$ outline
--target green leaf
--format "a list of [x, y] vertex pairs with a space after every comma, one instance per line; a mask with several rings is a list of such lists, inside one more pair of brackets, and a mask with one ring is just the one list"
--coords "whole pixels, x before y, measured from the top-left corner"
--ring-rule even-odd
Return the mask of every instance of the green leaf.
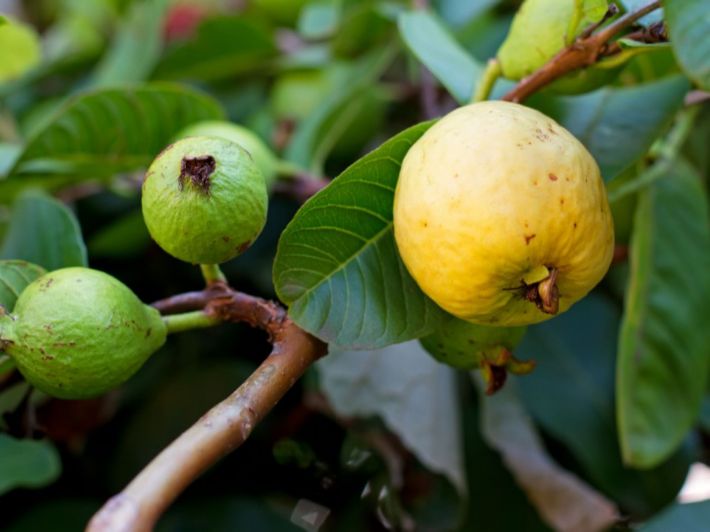
[[18, 78], [27, 71], [39, 63], [41, 57], [40, 41], [35, 31], [30, 26], [5, 19], [5, 23], [0, 25], [0, 83]]
[[703, 501], [685, 504], [676, 504], [671, 506], [638, 528], [638, 532], [669, 532], [673, 531], [692, 532], [706, 532], [710, 521], [710, 501], [706, 500]]
[[710, 90], [710, 38], [710, 19], [708, 15], [710, 11], [707, 0], [665, 0], [663, 4], [665, 9], [666, 19], [669, 29], [671, 43], [679, 62], [686, 73], [703, 89]]
[[590, 24], [601, 20], [608, 8], [608, 2], [604, 0], [581, 0], [562, 2], [558, 0], [525, 0], [514, 17], [508, 36], [501, 46], [497, 54], [504, 75], [510, 79], [518, 80], [534, 72], [565, 47], [573, 43], [577, 36]]
[[460, 104], [468, 104], [474, 93], [475, 85], [482, 73], [483, 68], [455, 39], [440, 20], [432, 13], [421, 10], [416, 10], [401, 15], [398, 21], [399, 31], [407, 47], [417, 58], [441, 82]]
[[372, 86], [391, 61], [394, 48], [384, 48], [364, 57], [355, 64], [333, 70], [327, 75], [333, 77], [324, 82], [331, 84], [330, 92], [311, 114], [299, 124], [285, 152], [285, 159], [318, 174], [322, 173], [322, 169], [326, 158], [338, 140], [349, 134], [354, 134], [347, 129], [357, 120], [367, 102], [372, 100], [367, 95], [373, 90]]
[[34, 175], [61, 174], [75, 177], [81, 175], [94, 178], [145, 167], [173, 138], [175, 134], [189, 124], [202, 120], [223, 118], [223, 111], [214, 99], [197, 91], [173, 84], [157, 83], [127, 88], [102, 89], [80, 95], [72, 99], [59, 110], [49, 122], [30, 139], [11, 172], [18, 175]]
[[404, 131], [349, 167], [327, 187], [304, 205], [284, 231], [279, 242], [273, 273], [275, 287], [281, 300], [288, 305], [291, 318], [303, 328], [326, 341], [347, 349], [372, 349], [422, 336], [432, 331], [444, 313], [422, 293], [401, 262], [394, 241], [392, 225], [392, 208], [394, 191], [402, 159], [410, 147], [433, 123], [426, 122]]
[[501, 453], [508, 468], [538, 510], [542, 518], [555, 530], [605, 530], [619, 520], [619, 511], [615, 503], [603, 496], [572, 473], [559, 466], [548, 453], [520, 398], [515, 381], [509, 382], [492, 397], [482, 396], [485, 386], [480, 376], [474, 374], [481, 396], [481, 433], [490, 446]]
[[163, 39], [163, 23], [168, 4], [167, 0], [143, 0], [132, 4], [126, 18], [122, 23], [109, 50], [97, 67], [93, 75], [92, 86], [97, 87], [104, 87], [117, 83], [137, 82], [146, 80], [152, 72], [161, 54]]
[[566, 127], [588, 148], [599, 164], [604, 179], [608, 181], [646, 154], [650, 147], [682, 105], [684, 96], [688, 88], [688, 81], [679, 75], [652, 83], [626, 88], [605, 88], [582, 96], [553, 98], [541, 101], [540, 109]]
[[154, 77], [158, 79], [195, 79], [212, 81], [229, 78], [247, 71], [264, 68], [264, 64], [276, 54], [276, 47], [273, 36], [260, 26], [239, 15], [232, 15], [209, 18], [200, 25], [194, 38], [166, 52], [156, 69]]
[[134, 258], [145, 250], [149, 245], [151, 241], [141, 210], [137, 209], [95, 232], [88, 242], [89, 253], [92, 257], [113, 258]]
[[700, 179], [685, 162], [678, 160], [658, 165], [658, 172], [664, 174], [641, 192], [636, 212], [630, 252], [631, 275], [619, 341], [617, 388], [617, 415], [622, 453], [626, 463], [639, 468], [652, 467], [670, 455], [678, 446], [697, 419], [706, 385], [710, 356], [710, 329], [705, 321], [710, 314], [710, 229], [707, 200]]
[[87, 256], [79, 225], [73, 213], [62, 203], [44, 194], [33, 191], [28, 191], [20, 196], [14, 203], [9, 227], [0, 251], [0, 258], [25, 260], [41, 266], [50, 271], [65, 267], [87, 265]]
[[516, 379], [524, 405], [546, 433], [565, 446], [577, 462], [587, 478], [634, 517], [643, 517], [654, 513], [672, 501], [683, 484], [689, 466], [694, 457], [692, 447], [685, 447], [666, 463], [649, 471], [638, 471], [623, 466], [617, 435], [614, 398], [616, 351], [620, 310], [608, 298], [594, 292], [554, 320], [530, 327], [516, 353], [520, 359], [535, 359], [538, 365], [531, 374]]
[[32, 263], [20, 260], [0, 260], [0, 305], [4, 307], [7, 311], [12, 311], [17, 299], [26, 286], [46, 272], [44, 268]]
[[459, 420], [459, 405], [456, 394], [456, 372], [433, 360], [418, 342], [414, 341], [366, 352], [334, 352], [317, 364], [322, 390], [337, 413], [345, 417], [361, 417], [380, 416], [388, 427], [417, 457], [421, 463], [431, 470], [446, 476], [462, 495], [466, 493], [466, 481], [463, 468], [463, 453]]
[[59, 475], [61, 468], [61, 464], [58, 453], [50, 443], [45, 441], [19, 440], [4, 434], [0, 434], [0, 495], [18, 487], [41, 487], [54, 481]]

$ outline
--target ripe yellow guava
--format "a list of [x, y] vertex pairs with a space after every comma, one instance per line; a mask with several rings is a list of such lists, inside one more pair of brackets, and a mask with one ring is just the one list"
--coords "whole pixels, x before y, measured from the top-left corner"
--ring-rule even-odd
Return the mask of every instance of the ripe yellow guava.
[[265, 224], [268, 199], [265, 178], [249, 153], [236, 143], [218, 137], [187, 137], [169, 146], [159, 154], [148, 169], [142, 188], [142, 210], [148, 230], [154, 240], [167, 252], [177, 258], [195, 264], [217, 264], [229, 260], [245, 251], [259, 235]]
[[536, 324], [567, 308], [587, 294], [602, 278], [610, 265], [614, 244], [613, 223], [604, 186], [596, 162], [580, 142], [559, 124], [536, 110], [508, 102], [481, 102], [456, 109], [436, 123], [413, 145], [403, 160], [394, 200], [394, 234], [403, 262], [424, 293], [450, 314], [474, 323], [505, 326]]
[[73, 267], [49, 272], [38, 278], [24, 289], [16, 302], [13, 313], [0, 315], [0, 342], [5, 352], [13, 358], [23, 376], [38, 389], [52, 396], [68, 399], [86, 398], [106, 392], [124, 382], [138, 370], [153, 352], [163, 345], [168, 330], [157, 310], [142, 303], [128, 287], [110, 275], [89, 268]]

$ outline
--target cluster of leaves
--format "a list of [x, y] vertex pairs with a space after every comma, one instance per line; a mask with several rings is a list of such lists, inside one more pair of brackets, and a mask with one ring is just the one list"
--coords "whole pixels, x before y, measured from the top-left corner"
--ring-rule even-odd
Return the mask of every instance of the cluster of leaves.
[[[8, 206], [2, 227], [0, 304], [11, 309], [17, 294], [40, 270], [87, 264], [112, 272], [148, 301], [191, 288], [199, 281], [193, 270], [168, 258], [151, 244], [138, 209], [141, 171], [184, 126], [206, 119], [229, 119], [250, 126], [282, 157], [285, 185], [294, 173], [339, 177], [303, 207], [282, 196], [272, 197], [267, 230], [252, 250], [224, 269], [238, 288], [281, 299], [298, 325], [331, 344], [331, 353], [244, 449], [213, 472], [165, 522], [205, 527], [204, 515], [213, 515], [209, 528], [289, 529], [288, 512], [299, 497], [330, 507], [333, 529], [408, 528], [502, 530], [592, 530], [624, 516], [650, 530], [670, 530], [681, 522], [706, 522], [708, 503], [678, 505], [655, 516], [675, 499], [691, 463], [700, 459], [710, 420], [701, 414], [709, 367], [710, 231], [705, 180], [709, 172], [710, 108], [683, 103], [691, 89], [710, 90], [710, 68], [704, 0], [669, 0], [642, 25], [665, 20], [672, 44], [619, 39], [618, 53], [579, 73], [565, 77], [526, 102], [556, 119], [585, 144], [599, 162], [615, 216], [617, 242], [630, 258], [615, 264], [600, 288], [566, 314], [529, 330], [520, 348], [520, 358], [536, 358], [539, 368], [495, 398], [480, 399], [470, 378], [432, 360], [415, 340], [434, 330], [444, 313], [422, 294], [400, 261], [392, 235], [392, 198], [402, 157], [438, 114], [469, 101], [482, 80], [486, 59], [499, 57], [505, 77], [493, 87], [493, 98], [509, 90], [530, 64], [542, 64], [608, 11], [608, 1], [586, 0], [561, 13], [553, 0], [528, 0], [519, 12], [517, 2], [436, 0], [427, 11], [402, 0], [254, 0], [236, 11], [225, 1], [114, 0], [25, 2], [24, 13], [35, 29], [6, 17], [0, 26], [0, 42], [8, 42], [0, 64], [0, 202]], [[30, 391], [5, 358], [0, 358], [0, 490], [46, 485], [59, 476], [60, 452], [66, 473], [47, 490], [9, 492], [15, 530], [77, 528], [100, 503], [85, 494], [115, 492], [166, 443], [245, 377], [267, 348], [260, 335], [239, 328], [174, 338], [120, 394], [85, 402], [54, 401]], [[636, 9], [642, 2], [618, 1], [621, 11]], [[240, 345], [239, 358], [217, 354]]]

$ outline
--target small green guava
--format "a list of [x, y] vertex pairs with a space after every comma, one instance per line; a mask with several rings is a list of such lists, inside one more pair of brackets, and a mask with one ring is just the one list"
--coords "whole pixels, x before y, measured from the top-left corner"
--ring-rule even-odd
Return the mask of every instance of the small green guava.
[[495, 358], [499, 354], [501, 348], [511, 350], [519, 343], [525, 333], [526, 327], [495, 327], [479, 325], [457, 319], [450, 319], [435, 333], [425, 337], [420, 340], [424, 348], [437, 360], [453, 367], [466, 370], [477, 369], [484, 360]]
[[67, 399], [87, 398], [101, 394], [119, 385], [132, 376], [165, 341], [167, 329], [158, 311], [144, 304], [127, 286], [108, 274], [88, 268], [72, 267], [49, 272], [35, 280], [23, 290], [15, 305], [13, 313], [0, 316], [0, 342], [5, 352], [13, 358], [20, 372], [35, 387], [51, 396]]
[[259, 235], [266, 221], [268, 198], [265, 179], [251, 155], [236, 143], [218, 137], [189, 137], [175, 142], [158, 155], [148, 169], [142, 188], [142, 210], [148, 230], [154, 240], [167, 252], [177, 258], [193, 264], [218, 264], [231, 259], [245, 251]]
[[176, 139], [197, 136], [219, 137], [238, 144], [250, 154], [257, 166], [264, 176], [268, 191], [272, 188], [277, 178], [279, 162], [278, 158], [259, 136], [244, 126], [226, 121], [203, 121], [191, 125], [179, 132]]
[[521, 342], [527, 327], [494, 327], [475, 324], [452, 317], [444, 322], [435, 333], [420, 339], [422, 346], [437, 360], [454, 368], [468, 371], [480, 368], [487, 386], [487, 393], [492, 394], [504, 385], [508, 371], [515, 374], [527, 374], [534, 368], [535, 363], [531, 361], [520, 361], [512, 356], [512, 350]]

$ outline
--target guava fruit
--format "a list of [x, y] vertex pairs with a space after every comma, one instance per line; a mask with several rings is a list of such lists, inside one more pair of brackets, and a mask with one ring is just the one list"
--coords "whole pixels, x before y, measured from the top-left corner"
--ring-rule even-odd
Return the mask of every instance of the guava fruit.
[[521, 340], [525, 332], [526, 327], [494, 327], [479, 325], [458, 319], [450, 319], [436, 332], [420, 339], [421, 345], [436, 359], [450, 366], [460, 369], [469, 370], [479, 368], [485, 360], [498, 360], [502, 349], [511, 351]]
[[177, 258], [195, 264], [217, 264], [227, 261], [245, 251], [258, 236], [265, 225], [268, 198], [265, 179], [251, 155], [236, 143], [217, 137], [189, 137], [175, 142], [158, 155], [148, 169], [142, 188], [142, 210], [148, 230], [154, 240], [167, 252]]
[[408, 270], [426, 295], [454, 316], [481, 325], [516, 326], [541, 322], [566, 309], [589, 292], [602, 279], [610, 265], [614, 244], [613, 223], [604, 185], [596, 162], [580, 142], [556, 122], [536, 110], [508, 102], [481, 102], [456, 109], [431, 127], [409, 150], [403, 161], [394, 197], [394, 232], [398, 250]]
[[203, 121], [191, 125], [179, 132], [176, 138], [181, 139], [187, 137], [198, 136], [219, 137], [238, 144], [250, 154], [264, 177], [268, 190], [272, 189], [277, 177], [279, 161], [276, 156], [260, 137], [244, 126], [226, 121]]
[[108, 274], [88, 268], [72, 267], [49, 272], [35, 280], [22, 291], [15, 305], [13, 313], [0, 315], [0, 342], [5, 352], [13, 358], [20, 372], [32, 385], [51, 396], [68, 399], [86, 398], [101, 394], [121, 384], [134, 374], [143, 364], [165, 341], [167, 329], [158, 311], [142, 303], [128, 287]]
[[436, 332], [420, 339], [422, 346], [438, 361], [460, 370], [473, 370], [480, 369], [487, 386], [486, 393], [493, 394], [504, 385], [508, 372], [516, 374], [527, 374], [535, 368], [535, 361], [519, 361], [513, 356], [512, 351], [522, 339], [526, 331], [526, 327], [492, 327], [475, 324], [455, 318], [444, 320]]

